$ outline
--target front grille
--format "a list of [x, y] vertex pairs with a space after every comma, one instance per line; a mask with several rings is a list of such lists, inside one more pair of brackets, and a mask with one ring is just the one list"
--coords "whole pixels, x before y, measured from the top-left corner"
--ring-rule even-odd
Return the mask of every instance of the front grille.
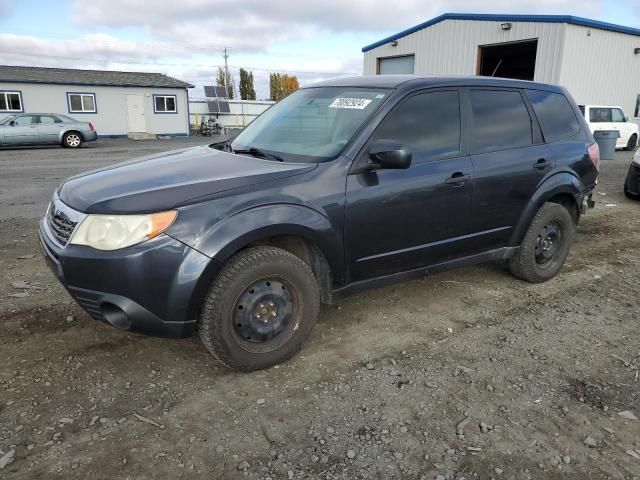
[[56, 209], [55, 203], [52, 203], [48, 213], [47, 220], [52, 234], [61, 245], [66, 246], [77, 224], [77, 223], [69, 218], [64, 212], [59, 209]]

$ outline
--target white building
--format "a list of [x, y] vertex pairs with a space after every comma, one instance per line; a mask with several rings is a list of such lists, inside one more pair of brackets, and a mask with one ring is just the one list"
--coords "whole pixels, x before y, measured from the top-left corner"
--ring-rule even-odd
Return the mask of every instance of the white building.
[[100, 136], [124, 136], [130, 134], [183, 136], [189, 134], [188, 90], [192, 85], [159, 73], [145, 73], [9, 66], [0, 66], [0, 115], [21, 112], [47, 112], [64, 114], [78, 120], [91, 121]]
[[640, 30], [572, 16], [540, 15], [445, 14], [363, 48], [364, 56], [364, 74], [406, 73], [444, 75], [479, 75], [515, 78], [562, 85], [568, 89], [579, 104], [613, 105], [622, 106], [626, 113], [637, 120], [640, 115]]

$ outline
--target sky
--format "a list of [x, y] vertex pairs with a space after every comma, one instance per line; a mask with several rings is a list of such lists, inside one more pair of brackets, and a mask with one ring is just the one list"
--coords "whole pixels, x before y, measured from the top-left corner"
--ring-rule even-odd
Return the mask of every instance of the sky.
[[362, 73], [362, 47], [446, 12], [545, 14], [568, 14], [640, 28], [640, 0], [429, 0], [179, 0], [0, 0], [0, 64], [35, 66], [160, 72], [194, 84], [191, 96], [203, 96], [202, 85], [214, 84], [218, 66], [224, 65], [223, 48], [228, 47], [230, 69], [237, 81], [239, 66], [253, 71], [258, 98], [268, 98], [268, 73], [277, 72], [297, 75], [302, 85], [329, 78]]

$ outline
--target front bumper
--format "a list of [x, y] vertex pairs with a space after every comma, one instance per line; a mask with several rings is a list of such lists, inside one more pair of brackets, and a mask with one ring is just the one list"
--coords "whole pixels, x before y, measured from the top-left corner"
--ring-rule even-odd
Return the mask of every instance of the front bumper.
[[167, 235], [162, 235], [141, 244], [111, 252], [99, 251], [86, 246], [72, 245], [62, 248], [49, 237], [43, 221], [41, 221], [39, 234], [40, 242], [47, 263], [62, 284], [85, 311], [96, 320], [108, 323], [122, 330], [164, 337], [183, 337], [191, 335], [195, 330], [201, 301], [211, 278], [207, 272], [213, 267], [212, 260], [199, 252]]
[[624, 188], [625, 192], [628, 196], [636, 198], [640, 198], [640, 165], [632, 163], [629, 169], [626, 179]]

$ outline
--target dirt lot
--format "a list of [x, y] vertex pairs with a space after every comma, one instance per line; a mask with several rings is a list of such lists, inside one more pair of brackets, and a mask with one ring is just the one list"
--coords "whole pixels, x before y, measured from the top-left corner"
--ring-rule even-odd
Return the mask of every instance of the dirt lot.
[[[126, 334], [93, 320], [79, 309], [45, 266], [37, 246], [36, 223], [57, 183], [74, 173], [130, 157], [202, 142], [193, 139], [148, 142], [102, 141], [82, 150], [46, 149], [0, 150], [0, 478], [273, 478], [307, 478], [542, 479], [640, 479], [640, 419], [639, 341], [640, 285], [639, 276], [640, 204], [627, 200], [621, 191], [631, 154], [619, 153], [615, 161], [603, 162], [596, 209], [583, 219], [567, 264], [558, 279], [538, 286], [515, 280], [499, 264], [469, 268], [362, 294], [322, 309], [320, 321], [301, 354], [283, 366], [252, 374], [237, 374], [222, 369], [196, 340], [165, 340]], [[23, 299], [9, 295], [28, 293]]]

